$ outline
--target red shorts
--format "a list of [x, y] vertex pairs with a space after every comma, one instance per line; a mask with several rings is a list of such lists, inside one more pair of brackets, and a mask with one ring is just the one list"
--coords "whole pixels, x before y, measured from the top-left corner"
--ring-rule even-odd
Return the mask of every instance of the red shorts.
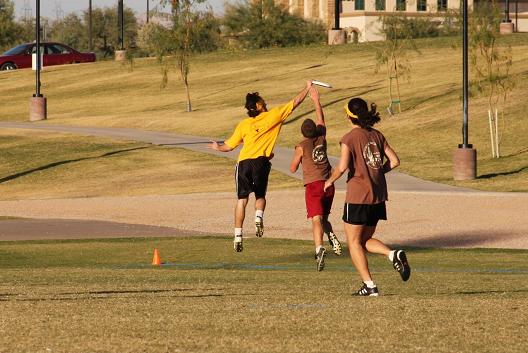
[[307, 212], [307, 218], [311, 218], [315, 216], [320, 216], [329, 215], [332, 205], [335, 192], [335, 189], [333, 185], [324, 192], [324, 187], [325, 181], [320, 180], [305, 185], [305, 197]]

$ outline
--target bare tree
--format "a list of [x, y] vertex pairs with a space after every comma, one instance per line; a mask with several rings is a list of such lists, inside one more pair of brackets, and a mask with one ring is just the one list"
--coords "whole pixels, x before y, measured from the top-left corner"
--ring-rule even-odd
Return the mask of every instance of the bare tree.
[[499, 116], [504, 124], [504, 111], [509, 95], [515, 85], [515, 77], [511, 73], [513, 58], [511, 46], [501, 46], [498, 41], [500, 34], [499, 26], [502, 18], [500, 8], [493, 2], [491, 3], [480, 3], [475, 6], [470, 22], [470, 53], [474, 75], [479, 93], [486, 95], [488, 102], [488, 116], [491, 146], [491, 153], [493, 158], [500, 158], [500, 149], [501, 135], [499, 131]]

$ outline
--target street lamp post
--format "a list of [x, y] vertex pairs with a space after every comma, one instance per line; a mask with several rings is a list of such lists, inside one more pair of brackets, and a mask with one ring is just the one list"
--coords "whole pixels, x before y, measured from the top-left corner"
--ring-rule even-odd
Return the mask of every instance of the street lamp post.
[[92, 19], [92, 0], [89, 0], [89, 40], [89, 50], [92, 51], [93, 51], [93, 38]]
[[504, 18], [501, 24], [500, 25], [500, 33], [503, 34], [510, 34], [514, 32], [514, 23], [511, 21], [509, 13], [509, 0], [506, 0], [505, 3]]
[[462, 144], [458, 144], [458, 149], [454, 150], [453, 161], [454, 180], [468, 180], [476, 178], [476, 151], [470, 143], [469, 145], [468, 130], [469, 116], [468, 112], [469, 104], [469, 88], [468, 55], [468, 0], [463, 0], [462, 6], [463, 16], [463, 29], [462, 33], [463, 37], [463, 103]]
[[119, 48], [115, 52], [115, 60], [117, 61], [121, 61], [125, 60], [126, 55], [126, 51], [124, 45], [124, 11], [123, 0], [118, 0], [118, 44]]
[[35, 63], [34, 67], [36, 72], [35, 93], [30, 99], [30, 112], [29, 117], [30, 121], [37, 121], [46, 119], [47, 113], [47, 104], [46, 99], [41, 93], [41, 87], [40, 74], [42, 61], [41, 60], [41, 45], [40, 38], [41, 40], [40, 15], [40, 0], [36, 0], [36, 9], [35, 32], [35, 43], [36, 47], [34, 59]]
[[346, 41], [345, 31], [340, 28], [340, 8], [341, 0], [334, 0], [334, 24], [333, 28], [328, 31], [328, 44], [333, 45], [344, 44]]

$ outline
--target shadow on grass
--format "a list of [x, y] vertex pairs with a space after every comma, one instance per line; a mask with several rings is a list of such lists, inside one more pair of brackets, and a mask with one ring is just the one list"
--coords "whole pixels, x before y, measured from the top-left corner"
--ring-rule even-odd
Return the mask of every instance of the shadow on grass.
[[473, 247], [481, 245], [488, 245], [496, 240], [502, 239], [506, 238], [510, 240], [524, 238], [526, 234], [518, 233], [514, 233], [503, 231], [492, 231], [488, 232], [480, 231], [465, 231], [463, 232], [449, 233], [439, 234], [431, 237], [401, 241], [396, 244], [400, 246], [404, 246], [422, 248], [446, 248]]
[[0, 184], [9, 181], [40, 171], [51, 169], [55, 167], [67, 164], [72, 163], [89, 160], [102, 158], [119, 154], [138, 150], [150, 148], [150, 146], [145, 146], [143, 147], [139, 147], [121, 150], [109, 152], [98, 156], [86, 157], [55, 162], [42, 166], [18, 173], [1, 178], [0, 179]]
[[499, 176], [504, 176], [516, 174], [520, 173], [526, 170], [528, 170], [528, 166], [525, 166], [516, 170], [506, 172], [492, 173], [478, 176], [478, 179], [488, 179], [493, 178]]
[[[270, 79], [286, 76], [290, 76], [291, 74], [296, 72], [300, 72], [317, 68], [324, 66], [326, 64], [315, 64], [317, 65], [313, 65], [296, 70], [292, 71], [289, 71], [285, 73], [275, 75], [271, 75], [266, 77], [258, 78], [238, 84], [219, 90], [212, 92], [207, 95], [207, 98], [213, 95], [214, 95], [228, 91], [232, 90], [232, 89], [241, 87]], [[198, 98], [199, 99], [202, 97]]]
[[[128, 296], [121, 296], [129, 294], [136, 295], [160, 294], [165, 293], [165, 294], [195, 291], [213, 291], [223, 290], [216, 288], [195, 289], [187, 288], [183, 288], [179, 289], [169, 289], [137, 290], [124, 290], [94, 291], [77, 292], [55, 293], [40, 297], [24, 298], [19, 294], [7, 294], [9, 293], [0, 294], [0, 301], [36, 302], [45, 301], [71, 301], [91, 299], [113, 299], [119, 297], [130, 297]], [[224, 297], [224, 294], [212, 293], [210, 294], [191, 294], [167, 296], [167, 297], [190, 298]]]
[[464, 291], [456, 292], [455, 294], [469, 295], [490, 294], [494, 294], [515, 293], [528, 293], [528, 289], [522, 289], [518, 290], [492, 290], [472, 291]]

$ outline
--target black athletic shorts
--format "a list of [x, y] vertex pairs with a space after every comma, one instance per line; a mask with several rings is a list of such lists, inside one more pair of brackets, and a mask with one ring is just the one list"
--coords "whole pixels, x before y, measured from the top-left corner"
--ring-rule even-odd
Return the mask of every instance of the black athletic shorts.
[[387, 220], [385, 202], [371, 205], [367, 204], [355, 204], [345, 203], [344, 206], [343, 221], [350, 224], [357, 225], [376, 226], [379, 220]]
[[235, 175], [236, 186], [238, 199], [244, 199], [248, 197], [250, 193], [255, 192], [255, 198], [264, 198], [266, 195], [269, 175], [271, 168], [271, 163], [267, 157], [259, 157], [255, 159], [248, 159], [240, 161], [236, 166]]

